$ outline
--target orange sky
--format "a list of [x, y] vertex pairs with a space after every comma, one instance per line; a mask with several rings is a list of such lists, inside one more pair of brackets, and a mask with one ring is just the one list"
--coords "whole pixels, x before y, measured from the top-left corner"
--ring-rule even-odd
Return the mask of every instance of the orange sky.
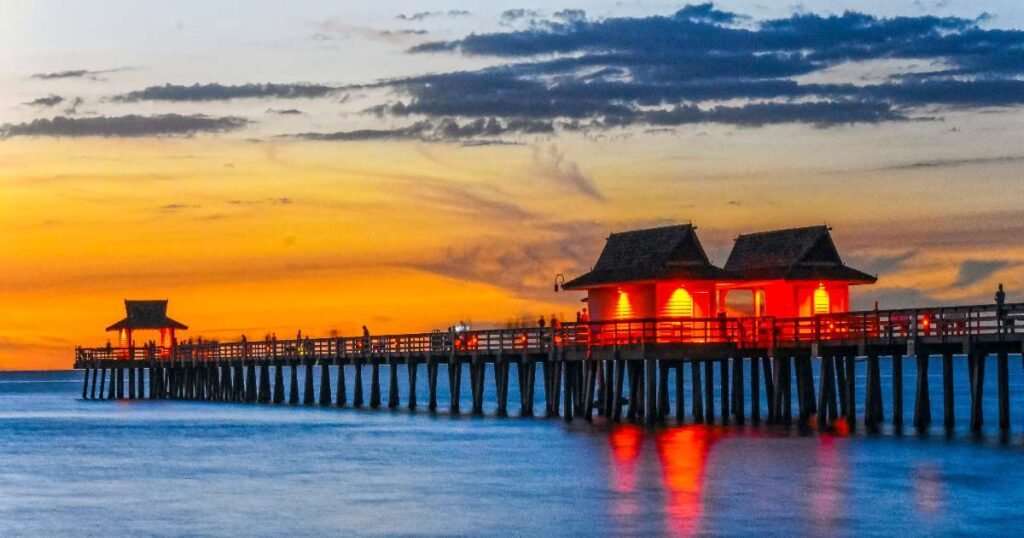
[[[572, 277], [590, 268], [610, 231], [692, 221], [713, 262], [723, 264], [737, 233], [828, 223], [846, 264], [880, 276], [877, 285], [852, 290], [853, 308], [988, 303], [1001, 281], [1011, 300], [1024, 300], [1024, 159], [1019, 138], [1024, 121], [1021, 72], [1008, 59], [1024, 40], [1021, 3], [997, 1], [984, 12], [970, 3], [896, 1], [808, 0], [796, 6], [739, 0], [679, 8], [658, 3], [588, 0], [529, 11], [511, 0], [498, 0], [460, 10], [428, 0], [235, 4], [194, 0], [100, 9], [87, 2], [37, 1], [10, 4], [0, 23], [0, 370], [69, 368], [75, 345], [103, 345], [105, 327], [123, 317], [123, 299], [170, 299], [170, 315], [192, 327], [185, 338], [308, 334], [355, 334], [364, 322], [376, 333], [426, 331], [464, 320], [484, 328], [553, 314], [573, 318], [582, 294], [551, 292], [555, 273]], [[977, 51], [958, 57], [934, 40], [973, 43]], [[685, 39], [694, 31], [725, 37], [705, 42]], [[822, 41], [819, 23], [837, 32]], [[765, 51], [746, 50], [749, 38]], [[659, 39], [632, 39], [661, 31]]]
[[[744, 152], [746, 162], [727, 163], [710, 153], [669, 158], [649, 142], [561, 142], [558, 151], [573, 156], [608, 199], [599, 201], [564, 190], [547, 176], [561, 170], [546, 160], [550, 146], [463, 148], [415, 143], [357, 144], [271, 144], [201, 137], [169, 140], [12, 140], [1, 143], [0, 243], [6, 248], [0, 281], [0, 369], [67, 368], [74, 344], [101, 345], [107, 340], [102, 328], [123, 316], [123, 298], [169, 298], [171, 315], [192, 327], [190, 334], [227, 339], [268, 333], [354, 334], [364, 322], [375, 332], [424, 331], [469, 319], [478, 325], [501, 325], [514, 318], [535, 319], [540, 313], [573, 316], [579, 295], [550, 291], [553, 274], [585, 270], [595, 259], [607, 232], [660, 222], [693, 220], [714, 261], [721, 264], [737, 232], [829, 221], [847, 262], [882, 274], [878, 286], [853, 292], [862, 306], [881, 296], [883, 307], [903, 302], [988, 302], [996, 280], [1005, 281], [1010, 291], [1024, 286], [1018, 268], [1024, 256], [1016, 235], [1018, 193], [990, 200], [993, 210], [982, 215], [970, 201], [988, 187], [982, 179], [964, 189], [934, 173], [858, 172], [831, 179], [812, 162], [771, 165], [764, 149]], [[966, 260], [1008, 260], [972, 283], [956, 284]], [[764, 131], [737, 134], [731, 144], [741, 149]], [[938, 194], [924, 188], [937, 183], [945, 186]], [[994, 167], [990, 174], [1015, 173]], [[788, 183], [771, 186], [783, 174]], [[615, 147], [615, 159], [603, 151]]]

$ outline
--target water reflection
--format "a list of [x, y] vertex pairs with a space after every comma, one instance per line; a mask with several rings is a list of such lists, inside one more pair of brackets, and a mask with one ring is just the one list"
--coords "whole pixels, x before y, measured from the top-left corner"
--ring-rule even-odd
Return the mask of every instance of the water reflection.
[[915, 466], [912, 473], [912, 482], [916, 507], [920, 515], [931, 515], [940, 513], [944, 503], [944, 492], [942, 476], [937, 466], [931, 463], [922, 463]]
[[845, 494], [843, 487], [846, 468], [841, 452], [836, 445], [837, 439], [833, 435], [822, 434], [819, 438], [810, 486], [810, 506], [809, 521], [816, 534], [821, 535], [829, 533], [838, 521], [844, 516]]
[[662, 477], [666, 495], [665, 520], [667, 533], [674, 535], [694, 535], [699, 531], [702, 512], [702, 502], [706, 465], [711, 446], [719, 439], [719, 434], [715, 429], [698, 426], [690, 426], [663, 431], [656, 437], [657, 449], [662, 469]]
[[644, 429], [630, 425], [623, 425], [613, 428], [609, 433], [609, 440], [612, 457], [612, 464], [610, 469], [612, 496], [611, 512], [614, 518], [619, 521], [621, 527], [628, 527], [631, 520], [638, 516], [641, 511], [638, 492], [639, 458], [644, 440]]

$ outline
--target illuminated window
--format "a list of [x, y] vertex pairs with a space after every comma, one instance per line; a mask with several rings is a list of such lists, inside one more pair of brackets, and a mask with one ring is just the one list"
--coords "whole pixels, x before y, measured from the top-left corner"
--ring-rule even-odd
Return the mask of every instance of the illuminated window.
[[693, 317], [694, 311], [693, 298], [689, 291], [682, 287], [673, 290], [673, 292], [664, 305], [662, 312], [662, 317]]
[[823, 284], [820, 284], [818, 288], [814, 292], [813, 296], [814, 314], [826, 314], [830, 313], [830, 302], [829, 295]]
[[619, 292], [615, 313], [617, 319], [632, 319], [634, 316], [632, 305], [628, 293], [621, 290]]

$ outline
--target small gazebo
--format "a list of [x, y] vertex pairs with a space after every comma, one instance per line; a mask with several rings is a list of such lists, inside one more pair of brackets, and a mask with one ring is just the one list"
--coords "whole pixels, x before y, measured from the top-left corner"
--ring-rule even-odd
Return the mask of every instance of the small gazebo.
[[119, 335], [119, 347], [134, 348], [133, 332], [141, 330], [148, 330], [159, 331], [159, 344], [162, 349], [175, 343], [175, 330], [188, 330], [187, 326], [167, 316], [167, 300], [125, 300], [126, 317], [106, 329], [107, 332], [116, 331]]

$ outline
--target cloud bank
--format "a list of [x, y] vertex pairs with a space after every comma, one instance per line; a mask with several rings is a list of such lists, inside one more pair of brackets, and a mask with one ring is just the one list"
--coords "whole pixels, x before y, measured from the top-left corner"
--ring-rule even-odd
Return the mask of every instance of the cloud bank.
[[133, 137], [156, 136], [187, 136], [199, 133], [220, 133], [239, 129], [248, 124], [248, 120], [237, 117], [214, 117], [203, 115], [164, 114], [153, 116], [127, 115], [127, 116], [76, 118], [60, 116], [50, 119], [37, 119], [30, 122], [17, 124], [6, 124], [0, 127], [0, 139], [16, 137]]

